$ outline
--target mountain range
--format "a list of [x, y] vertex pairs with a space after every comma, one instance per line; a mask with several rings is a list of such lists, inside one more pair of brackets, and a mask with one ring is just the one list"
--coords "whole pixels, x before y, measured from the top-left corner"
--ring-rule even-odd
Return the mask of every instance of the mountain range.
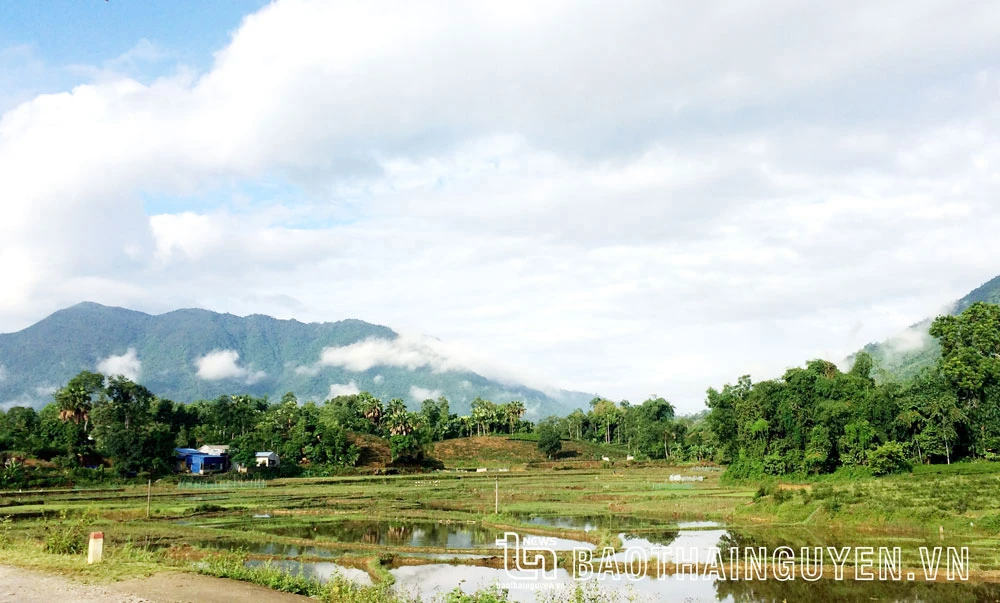
[[[866, 345], [863, 350], [872, 356], [877, 373], [883, 378], [908, 379], [916, 375], [921, 371], [934, 365], [940, 354], [940, 347], [936, 339], [930, 336], [928, 332], [933, 321], [933, 317], [929, 317], [909, 327], [902, 333], [885, 341]], [[985, 302], [1000, 305], [1000, 276], [997, 276], [956, 301], [947, 311], [952, 314], [959, 314], [975, 302]]]
[[0, 404], [7, 407], [17, 404], [39, 407], [51, 401], [53, 391], [83, 369], [125, 375], [143, 384], [159, 396], [182, 402], [214, 398], [224, 394], [246, 393], [277, 399], [287, 392], [294, 392], [300, 400], [321, 401], [339, 394], [366, 390], [383, 399], [402, 398], [414, 409], [424, 398], [448, 397], [452, 412], [467, 413], [470, 402], [478, 396], [498, 402], [519, 399], [528, 407], [528, 419], [564, 413], [586, 405], [593, 394], [565, 391], [547, 391], [485, 377], [462, 366], [461, 360], [433, 339], [403, 337], [388, 327], [352, 319], [329, 323], [306, 323], [257, 315], [242, 317], [199, 309], [184, 309], [158, 315], [86, 302], [59, 311], [20, 332], [0, 335]]

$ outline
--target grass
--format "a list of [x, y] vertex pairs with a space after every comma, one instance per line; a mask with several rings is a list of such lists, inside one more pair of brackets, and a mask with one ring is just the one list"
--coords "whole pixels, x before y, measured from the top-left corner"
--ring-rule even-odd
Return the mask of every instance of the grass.
[[[401, 601], [391, 590], [391, 568], [431, 562], [420, 554], [496, 553], [494, 549], [450, 549], [442, 542], [412, 546], [405, 531], [410, 524], [468, 523], [483, 529], [516, 529], [523, 532], [587, 541], [602, 546], [615, 544], [618, 530], [602, 527], [591, 532], [526, 523], [530, 515], [615, 519], [628, 516], [639, 530], [666, 530], [682, 520], [712, 520], [726, 524], [736, 539], [761, 545], [817, 546], [835, 542], [843, 545], [899, 542], [910, 548], [924, 543], [971, 546], [974, 569], [981, 577], [1000, 574], [1000, 464], [972, 463], [916, 468], [914, 473], [883, 478], [837, 475], [801, 482], [722, 483], [718, 468], [672, 466], [655, 463], [623, 463], [607, 446], [579, 445], [568, 459], [545, 463], [532, 442], [495, 438], [472, 438], [436, 445], [434, 454], [449, 467], [508, 467], [510, 472], [447, 471], [405, 475], [363, 475], [269, 480], [263, 489], [183, 489], [171, 480], [152, 485], [151, 517], [146, 517], [146, 485], [25, 493], [0, 493], [0, 562], [71, 575], [86, 581], [106, 581], [147, 575], [168, 568], [234, 578], [332, 601]], [[363, 587], [337, 580], [323, 584], [264, 565], [247, 568], [244, 561], [288, 558], [293, 551], [299, 561], [331, 561], [366, 571], [376, 586]], [[393, 523], [405, 536], [387, 543], [358, 534], [348, 537], [323, 527], [374, 520]], [[104, 531], [107, 563], [86, 566], [83, 546], [88, 532]], [[668, 476], [678, 473], [705, 475], [704, 482], [671, 483]], [[494, 514], [495, 488], [500, 490], [500, 514]], [[480, 601], [501, 600], [501, 593], [485, 593]], [[608, 463], [592, 460], [606, 454], [616, 462]], [[484, 564], [488, 561], [459, 559], [457, 563]]]
[[[435, 443], [431, 449], [431, 456], [443, 462], [446, 467], [459, 468], [499, 468], [522, 469], [535, 465], [546, 464], [548, 460], [537, 448], [537, 439], [531, 440], [532, 434], [515, 434], [515, 436], [489, 436], [453, 439]], [[563, 449], [558, 455], [556, 460], [571, 465], [599, 461], [606, 456], [614, 460], [623, 461], [627, 455], [625, 448], [620, 446], [568, 441], [563, 443]]]

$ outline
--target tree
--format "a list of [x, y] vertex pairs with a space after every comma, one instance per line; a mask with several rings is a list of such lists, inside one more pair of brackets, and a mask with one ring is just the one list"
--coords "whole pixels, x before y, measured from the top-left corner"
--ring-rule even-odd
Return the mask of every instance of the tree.
[[415, 417], [407, 409], [403, 400], [398, 398], [391, 400], [386, 410], [386, 417], [384, 422], [387, 427], [390, 436], [408, 436], [415, 430], [416, 422]]
[[939, 340], [941, 347], [939, 366], [940, 372], [951, 385], [959, 399], [959, 408], [977, 427], [971, 431], [972, 444], [983, 456], [988, 443], [1000, 430], [1000, 425], [996, 420], [1000, 415], [996, 397], [990, 397], [988, 393], [1000, 387], [1000, 306], [976, 301], [958, 316], [940, 316], [932, 323], [930, 334]]
[[55, 392], [54, 398], [58, 408], [60, 419], [73, 422], [78, 425], [82, 423], [86, 432], [88, 424], [90, 411], [96, 399], [103, 394], [104, 384], [104, 375], [87, 371], [83, 371], [70, 380], [66, 385]]
[[171, 433], [170, 426], [154, 422], [151, 409], [155, 397], [148, 389], [122, 376], [116, 376], [108, 380], [104, 395], [91, 410], [94, 436], [99, 448], [110, 458], [117, 472], [122, 475], [134, 474], [143, 471], [162, 473], [168, 471], [172, 463], [175, 434]]
[[893, 473], [909, 471], [911, 467], [906, 455], [904, 446], [897, 442], [886, 442], [871, 452], [869, 456], [870, 467], [873, 475], [878, 476], [887, 475]]
[[538, 441], [537, 445], [539, 450], [546, 455], [546, 458], [551, 459], [561, 451], [562, 447], [559, 430], [553, 417], [539, 423], [536, 430], [538, 435]]
[[820, 473], [825, 469], [830, 459], [832, 448], [832, 442], [828, 428], [824, 425], [817, 425], [812, 428], [803, 459], [803, 468], [810, 473]]
[[496, 405], [491, 401], [482, 399], [478, 397], [472, 401], [470, 407], [472, 420], [477, 428], [477, 435], [489, 435], [496, 420], [498, 415], [498, 410]]
[[873, 359], [869, 353], [862, 351], [857, 354], [849, 374], [853, 376], [865, 379], [870, 379], [871, 372], [873, 367]]
[[736, 411], [738, 405], [747, 398], [752, 388], [752, 383], [748, 374], [739, 378], [736, 385], [726, 384], [720, 392], [711, 387], [707, 392], [706, 404], [710, 410], [706, 420], [709, 427], [721, 445], [723, 461], [731, 461], [737, 457], [740, 444], [738, 422]]
[[417, 462], [423, 459], [424, 452], [423, 447], [417, 438], [412, 435], [394, 435], [390, 436], [389, 441], [391, 455], [394, 462]]
[[517, 423], [525, 413], [526, 409], [524, 405], [521, 401], [511, 401], [501, 406], [501, 412], [508, 424], [508, 433], [513, 434]]
[[612, 440], [612, 428], [618, 424], [621, 414], [617, 406], [612, 401], [596, 397], [591, 400], [592, 414], [594, 418], [594, 422], [601, 427], [604, 433], [604, 442], [610, 444]]
[[875, 431], [867, 420], [858, 420], [850, 423], [845, 426], [844, 434], [839, 441], [841, 462], [857, 465], [867, 465], [869, 452], [874, 447]]

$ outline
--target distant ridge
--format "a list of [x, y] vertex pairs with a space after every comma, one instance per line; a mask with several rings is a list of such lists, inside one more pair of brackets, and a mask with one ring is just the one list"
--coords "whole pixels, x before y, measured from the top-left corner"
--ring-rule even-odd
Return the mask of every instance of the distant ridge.
[[[866, 345], [862, 350], [869, 353], [872, 357], [877, 371], [883, 379], [907, 379], [934, 365], [940, 354], [939, 343], [927, 333], [935, 317], [930, 317], [913, 325], [899, 335], [886, 341]], [[954, 314], [960, 313], [976, 302], [1000, 304], [1000, 276], [997, 276], [968, 293], [953, 304], [949, 313]]]
[[[128, 370], [140, 367], [139, 381], [160, 396], [181, 402], [213, 398], [226, 393], [245, 393], [277, 399], [291, 390], [302, 400], [322, 401], [334, 393], [358, 388], [386, 399], [399, 397], [416, 407], [420, 395], [445, 395], [452, 404], [452, 412], [467, 412], [469, 403], [477, 396], [500, 402], [519, 398], [538, 416], [564, 412], [585, 404], [592, 395], [575, 392], [546, 393], [523, 385], [501, 383], [469, 371], [434, 371], [430, 366], [416, 367], [377, 365], [357, 371], [340, 366], [321, 366], [317, 364], [324, 349], [341, 347], [372, 339], [388, 342], [399, 341], [399, 335], [390, 328], [355, 319], [324, 323], [308, 323], [258, 314], [242, 317], [199, 309], [181, 309], [157, 315], [85, 301], [60, 311], [19, 332], [0, 335], [0, 404], [41, 406], [51, 401], [51, 392], [81, 370], [96, 370], [103, 361], [105, 368]], [[215, 352], [215, 361], [200, 376], [197, 361]]]

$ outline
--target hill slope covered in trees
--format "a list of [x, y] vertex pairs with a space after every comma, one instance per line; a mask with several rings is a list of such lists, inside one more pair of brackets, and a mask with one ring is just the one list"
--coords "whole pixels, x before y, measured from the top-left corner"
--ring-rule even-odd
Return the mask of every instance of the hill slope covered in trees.
[[504, 383], [443, 363], [438, 351], [417, 341], [404, 340], [390, 328], [357, 320], [344, 320], [332, 323], [305, 323], [259, 315], [241, 317], [198, 309], [182, 309], [157, 316], [93, 303], [82, 303], [57, 312], [22, 331], [0, 335], [0, 403], [39, 406], [51, 401], [51, 393], [83, 369], [120, 374], [134, 379], [164, 397], [181, 402], [215, 398], [223, 394], [244, 393], [276, 399], [290, 390], [302, 400], [319, 400], [356, 390], [368, 391], [383, 399], [402, 398], [412, 405], [427, 397], [447, 396], [454, 411], [467, 412], [469, 403], [478, 396], [500, 402], [512, 399], [523, 400], [533, 416], [560, 413], [585, 405], [592, 395], [572, 392], [544, 392], [522, 385]]
[[[930, 317], [909, 327], [904, 333], [885, 341], [866, 345], [863, 350], [872, 357], [875, 367], [876, 376], [882, 379], [908, 380], [916, 376], [924, 369], [934, 366], [941, 352], [938, 342], [927, 334], [934, 319]], [[958, 315], [974, 303], [981, 302], [1000, 304], [1000, 276], [997, 276], [969, 293], [955, 302], [948, 312], [953, 315]]]

